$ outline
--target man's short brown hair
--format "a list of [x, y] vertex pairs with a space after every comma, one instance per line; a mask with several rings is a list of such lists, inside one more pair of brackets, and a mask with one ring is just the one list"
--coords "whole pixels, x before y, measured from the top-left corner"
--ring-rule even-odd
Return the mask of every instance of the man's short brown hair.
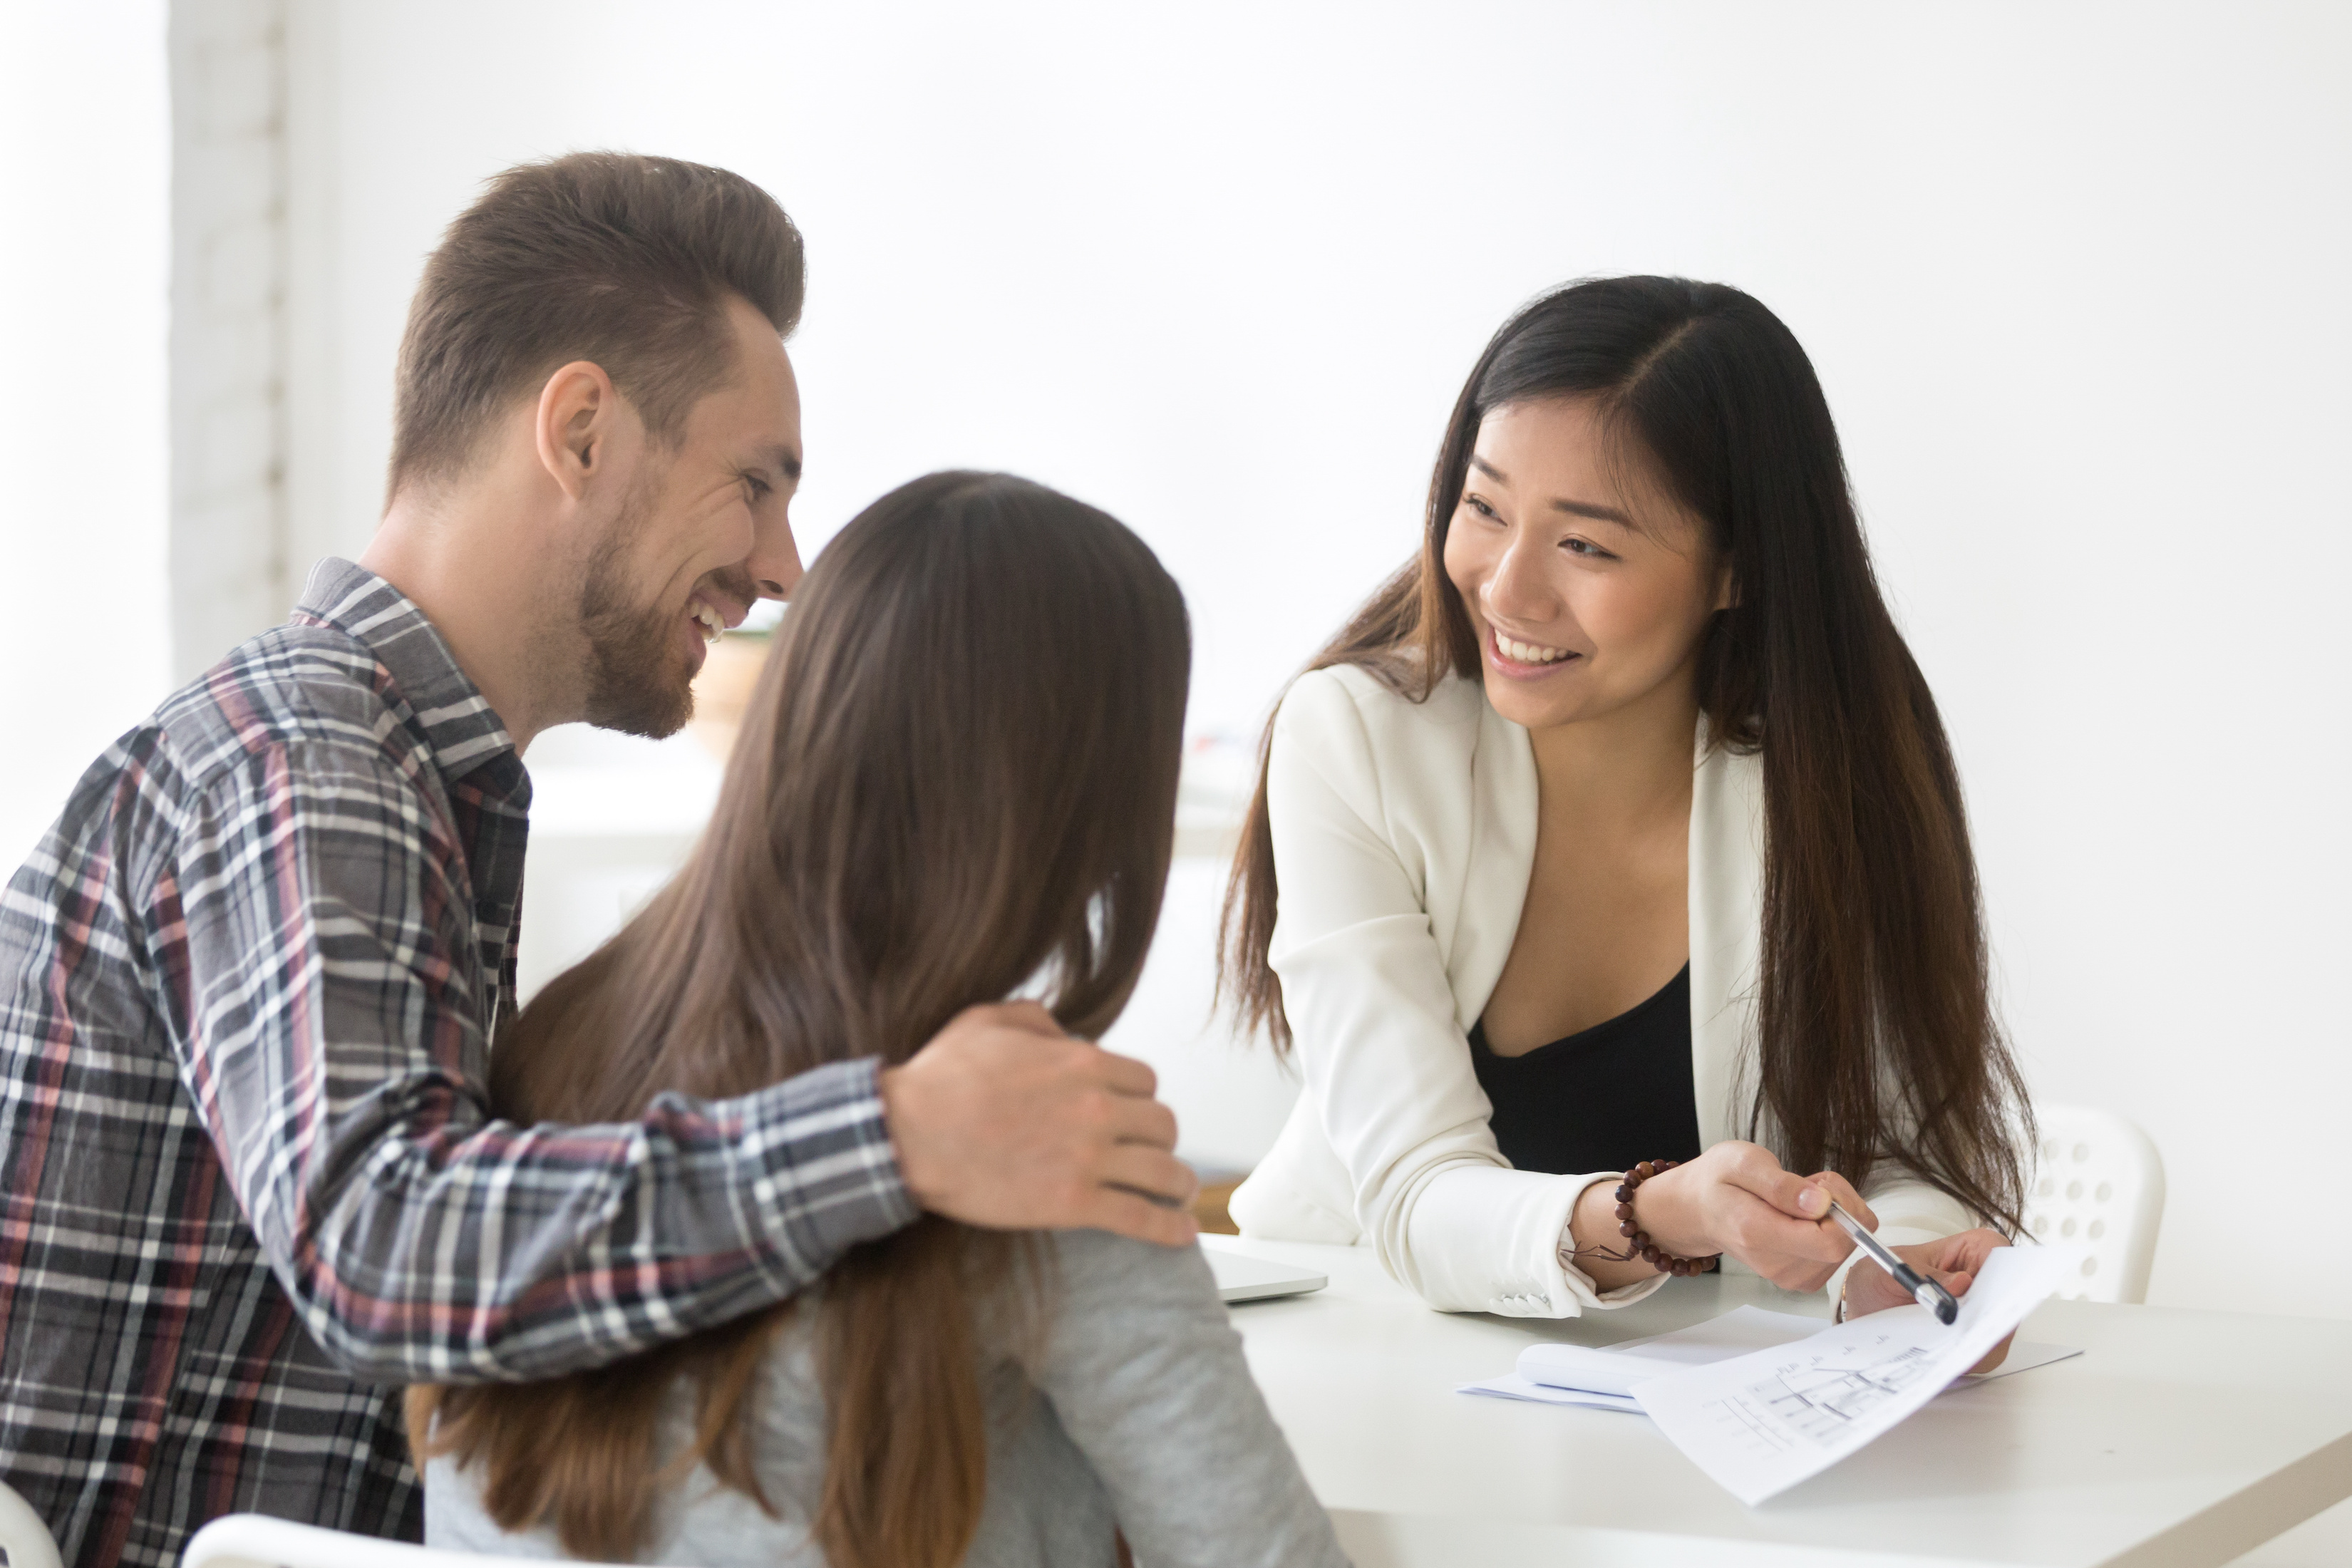
[[388, 489], [462, 472], [472, 460], [481, 434], [510, 401], [530, 393], [561, 364], [582, 359], [602, 366], [656, 440], [675, 443], [691, 405], [731, 370], [725, 308], [730, 293], [757, 308], [782, 337], [797, 325], [805, 289], [803, 240], [792, 220], [767, 192], [730, 171], [672, 159], [600, 152], [580, 153], [506, 170], [451, 226], [428, 260], [410, 312], [396, 374], [395, 432]]

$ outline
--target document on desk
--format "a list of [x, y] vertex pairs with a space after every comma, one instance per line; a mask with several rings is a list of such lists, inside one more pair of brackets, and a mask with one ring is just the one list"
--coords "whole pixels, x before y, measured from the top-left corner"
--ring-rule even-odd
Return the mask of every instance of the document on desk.
[[1459, 1393], [1550, 1404], [1584, 1405], [1640, 1415], [1641, 1407], [1629, 1393], [1633, 1384], [1681, 1369], [1807, 1338], [1822, 1328], [1821, 1319], [1773, 1312], [1748, 1304], [1689, 1328], [1599, 1348], [1563, 1343], [1532, 1344], [1521, 1352], [1515, 1373], [1500, 1378], [1458, 1386]]
[[1754, 1506], [1836, 1463], [1894, 1427], [1968, 1372], [2050, 1294], [2076, 1254], [2061, 1248], [2006, 1247], [1994, 1251], [1961, 1301], [1958, 1319], [1948, 1328], [1917, 1305], [1889, 1310], [1827, 1329], [1806, 1340], [1657, 1376], [1633, 1384], [1631, 1394], [1679, 1448], [1740, 1500]]
[[[1516, 1372], [1500, 1377], [1457, 1386], [1461, 1394], [1529, 1402], [1595, 1407], [1641, 1415], [1643, 1407], [1627, 1392], [1634, 1383], [1681, 1370], [1683, 1366], [1727, 1360], [1747, 1352], [1811, 1339], [1824, 1328], [1824, 1319], [1773, 1311], [1746, 1304], [1698, 1325], [1601, 1348], [1550, 1343], [1533, 1344], [1521, 1352]], [[1954, 1386], [1970, 1385], [2004, 1377], [2080, 1354], [2079, 1348], [2017, 1342], [1995, 1371], [1964, 1376]]]

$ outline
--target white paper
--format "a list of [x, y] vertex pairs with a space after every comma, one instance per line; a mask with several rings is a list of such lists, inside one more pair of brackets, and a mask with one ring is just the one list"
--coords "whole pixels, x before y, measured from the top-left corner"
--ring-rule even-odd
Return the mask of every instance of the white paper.
[[1826, 1317], [1773, 1311], [1750, 1304], [1689, 1327], [1643, 1338], [1622, 1342], [1609, 1348], [1618, 1352], [1640, 1350], [1647, 1354], [1698, 1364], [1811, 1337], [1829, 1323]]
[[1963, 1375], [1953, 1386], [1962, 1387], [1991, 1381], [2084, 1354], [2083, 1349], [2032, 1342], [2018, 1341], [2013, 1342], [2000, 1365], [1989, 1372]]
[[[1640, 1376], [1623, 1374], [1618, 1368], [1629, 1365], [1661, 1372], [1717, 1360], [1810, 1337], [1822, 1326], [1821, 1319], [1773, 1312], [1749, 1304], [1693, 1326], [1601, 1349], [1559, 1345], [1538, 1345], [1521, 1353], [1519, 1372], [1457, 1387], [1464, 1394], [1558, 1405], [1580, 1405], [1641, 1415], [1641, 1405], [1627, 1393], [1573, 1386], [1578, 1379], [1566, 1369], [1578, 1363], [1599, 1368], [1599, 1374], [1582, 1379], [1622, 1391]], [[1600, 1360], [1591, 1363], [1537, 1353], [1569, 1350]], [[1541, 1379], [1526, 1375], [1530, 1369], [1543, 1373]]]
[[1683, 1369], [1809, 1338], [1822, 1329], [1822, 1321], [1746, 1306], [1693, 1327], [1604, 1348], [1546, 1342], [1528, 1347], [1517, 1359], [1518, 1377], [1546, 1386], [1630, 1397], [1633, 1384]]
[[1633, 1394], [1672, 1440], [1718, 1483], [1753, 1507], [1861, 1448], [1929, 1402], [2009, 1334], [2053, 1289], [2075, 1253], [2057, 1248], [2011, 1247], [1994, 1250], [1961, 1300], [1958, 1319], [1948, 1328], [1917, 1305], [1878, 1312], [1823, 1331], [1808, 1340], [1653, 1378], [1633, 1386]]
[[1463, 1394], [1556, 1405], [1589, 1406], [1640, 1415], [1643, 1413], [1638, 1402], [1630, 1396], [1550, 1386], [1530, 1381], [1516, 1373], [1484, 1382], [1460, 1385], [1456, 1391]]
[[[1620, 1342], [1601, 1354], [1646, 1350], [1655, 1358], [1698, 1364], [1813, 1337], [1824, 1326], [1822, 1319], [1772, 1311], [1748, 1305], [1683, 1330]], [[1480, 1396], [1604, 1409], [1639, 1415], [1646, 1413], [1633, 1397], [1538, 1383], [1517, 1372], [1486, 1381], [1460, 1385], [1456, 1392]], [[1966, 1374], [1950, 1386], [1959, 1389], [2081, 1355], [2080, 1348], [2020, 1341], [2013, 1342], [2001, 1365], [1990, 1373]]]

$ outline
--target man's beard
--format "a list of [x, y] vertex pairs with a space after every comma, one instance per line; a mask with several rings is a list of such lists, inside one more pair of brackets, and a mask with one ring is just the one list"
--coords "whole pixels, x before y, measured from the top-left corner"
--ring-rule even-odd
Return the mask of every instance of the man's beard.
[[[655, 481], [650, 476], [625, 501], [586, 564], [577, 602], [577, 623], [589, 652], [584, 719], [594, 726], [659, 740], [676, 733], [692, 718], [694, 667], [681, 649], [678, 635], [688, 606], [631, 604], [628, 564], [632, 547], [653, 528]], [[759, 584], [742, 565], [708, 574], [701, 581], [719, 589], [719, 596], [748, 605], [760, 597]]]
[[679, 648], [678, 631], [685, 606], [636, 605], [630, 603], [625, 557], [643, 514], [631, 512], [619, 519], [606, 541], [589, 562], [579, 597], [579, 626], [588, 644], [589, 664], [584, 718], [597, 727], [657, 739], [676, 733], [693, 716], [692, 672]]

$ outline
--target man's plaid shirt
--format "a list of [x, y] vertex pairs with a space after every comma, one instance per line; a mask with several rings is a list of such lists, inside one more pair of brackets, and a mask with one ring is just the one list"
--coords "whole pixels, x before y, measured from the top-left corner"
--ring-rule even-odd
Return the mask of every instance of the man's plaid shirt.
[[850, 1247], [913, 1218], [886, 1132], [871, 1061], [839, 1065], [727, 1103], [665, 1097], [634, 1125], [522, 1128], [488, 1118], [486, 1055], [512, 999], [530, 781], [506, 732], [423, 616], [391, 585], [353, 564], [322, 563], [289, 625], [249, 642], [113, 745], [81, 778], [58, 821], [0, 897], [0, 1476], [29, 1499], [73, 1563], [174, 1563], [188, 1531], [242, 1509], [372, 1534], [418, 1538], [421, 1505], [396, 1412], [399, 1384], [532, 1378], [602, 1363], [790, 1296]]

